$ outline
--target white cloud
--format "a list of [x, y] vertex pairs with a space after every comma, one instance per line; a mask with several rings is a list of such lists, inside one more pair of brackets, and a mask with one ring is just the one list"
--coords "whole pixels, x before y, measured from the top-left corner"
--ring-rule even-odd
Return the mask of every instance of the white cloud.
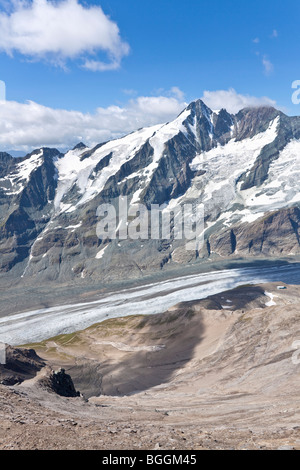
[[[17, 52], [29, 58], [37, 60], [48, 60], [58, 65], [64, 66], [68, 59], [83, 59], [83, 67], [91, 70], [98, 71], [113, 70], [118, 68], [123, 57], [129, 53], [129, 45], [121, 39], [119, 29], [116, 23], [106, 16], [100, 6], [85, 6], [80, 4], [78, 0], [60, 0], [55, 2], [48, 0], [13, 0], [11, 9], [0, 12], [0, 50], [10, 55]], [[108, 57], [108, 63], [98, 60], [97, 56], [100, 52]]]
[[255, 39], [254, 38], [252, 42], [256, 44], [259, 44], [260, 42], [260, 40], [257, 36]]
[[275, 28], [272, 33], [271, 38], [277, 38], [278, 36], [278, 32]]
[[126, 95], [131, 96], [135, 96], [139, 93], [134, 89], [123, 89], [122, 92]]
[[[57, 147], [63, 150], [72, 147], [80, 141], [92, 146], [104, 141], [116, 138], [141, 128], [173, 120], [188, 104], [184, 101], [184, 93], [177, 86], [159, 96], [142, 96], [130, 99], [127, 104], [120, 106], [98, 107], [94, 113], [83, 113], [79, 111], [73, 111], [50, 108], [31, 101], [24, 103], [9, 101], [0, 103], [0, 151], [11, 150], [19, 150], [28, 151], [43, 146]], [[237, 113], [241, 108], [264, 105], [276, 106], [276, 102], [266, 97], [259, 98], [248, 95], [240, 95], [233, 89], [228, 90], [204, 91], [202, 99], [211, 109], [218, 109], [225, 108], [232, 113]]]
[[93, 113], [84, 113], [77, 111], [69, 111], [61, 109], [52, 109], [31, 101], [24, 103], [9, 101], [0, 103], [0, 150], [28, 150], [42, 146], [49, 146], [62, 148], [71, 147], [80, 141], [92, 145], [124, 135], [139, 128], [166, 122], [172, 120], [184, 109], [187, 103], [177, 98], [182, 94], [178, 88], [171, 96], [158, 96], [152, 97], [142, 96], [131, 100], [124, 106], [111, 106], [107, 108], [99, 108]]
[[172, 87], [170, 91], [172, 95], [173, 94], [176, 98], [177, 97], [178, 100], [183, 101], [185, 97], [185, 93], [183, 91], [178, 88], [180, 87]]
[[223, 108], [227, 109], [228, 112], [232, 113], [236, 113], [240, 110], [246, 107], [255, 107], [264, 105], [271, 106], [276, 106], [276, 102], [268, 97], [260, 97], [260, 98], [248, 95], [239, 94], [232, 88], [228, 90], [204, 91], [202, 99], [211, 109], [217, 110]]
[[100, 71], [100, 72], [112, 70], [117, 70], [120, 66], [120, 61], [118, 60], [114, 60], [109, 63], [105, 63], [101, 61], [90, 60], [86, 60], [84, 64], [83, 63], [83, 68], [95, 72]]
[[0, 80], [0, 102], [6, 100], [6, 85], [4, 81]]
[[264, 72], [266, 75], [270, 75], [273, 72], [274, 68], [273, 64], [272, 63], [267, 57], [268, 56], [264, 56], [262, 60], [262, 63], [264, 68]]

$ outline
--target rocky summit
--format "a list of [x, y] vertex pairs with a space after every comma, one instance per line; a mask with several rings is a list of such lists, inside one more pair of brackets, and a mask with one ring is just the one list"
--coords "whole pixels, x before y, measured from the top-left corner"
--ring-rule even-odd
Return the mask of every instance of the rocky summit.
[[[300, 117], [290, 117], [271, 107], [247, 108], [234, 115], [223, 109], [216, 111], [210, 109], [200, 100], [192, 102], [173, 122], [139, 130], [124, 137], [89, 148], [81, 143], [63, 155], [57, 149], [39, 148], [23, 158], [14, 158], [6, 153], [0, 153], [0, 275], [34, 282], [37, 278], [39, 283], [53, 281], [111, 280], [142, 277], [146, 274], [212, 259], [259, 257], [265, 258], [294, 256], [300, 253], [299, 225], [300, 221], [300, 167], [299, 163], [300, 143]], [[107, 240], [97, 236], [97, 209], [101, 204], [112, 203], [121, 196], [127, 196], [130, 204], [141, 203], [149, 207], [155, 203], [170, 211], [177, 205], [194, 202], [203, 204], [205, 219], [203, 247], [187, 252], [183, 240], [176, 240], [172, 231], [169, 239]]]

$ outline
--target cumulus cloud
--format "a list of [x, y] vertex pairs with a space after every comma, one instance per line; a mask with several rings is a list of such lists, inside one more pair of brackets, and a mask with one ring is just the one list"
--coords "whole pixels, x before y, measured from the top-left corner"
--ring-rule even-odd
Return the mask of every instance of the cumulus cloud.
[[139, 128], [166, 122], [175, 118], [188, 104], [179, 99], [180, 90], [176, 88], [170, 96], [142, 96], [130, 100], [125, 106], [110, 106], [106, 108], [100, 107], [93, 113], [84, 113], [77, 111], [70, 111], [46, 107], [32, 101], [21, 103], [10, 101], [0, 103], [0, 150], [7, 150], [11, 149], [27, 151], [42, 146], [58, 147], [63, 149], [74, 146], [77, 142], [82, 141], [91, 146], [101, 142], [122, 136]]
[[255, 107], [264, 105], [271, 106], [275, 107], [277, 102], [267, 97], [256, 97], [248, 95], [243, 95], [238, 93], [232, 88], [228, 90], [204, 91], [202, 99], [206, 104], [209, 108], [216, 110], [224, 108], [231, 113], [236, 113], [240, 110], [246, 107]]
[[[56, 147], [63, 150], [70, 148], [80, 141], [92, 146], [105, 141], [117, 138], [140, 128], [167, 122], [173, 120], [187, 105], [184, 99], [184, 94], [178, 87], [174, 87], [158, 96], [141, 96], [131, 99], [123, 106], [98, 107], [93, 113], [85, 113], [74, 110], [55, 109], [30, 101], [23, 103], [12, 101], [0, 101], [0, 151], [11, 150], [21, 150], [25, 152], [43, 146]], [[237, 113], [241, 108], [264, 105], [276, 106], [276, 102], [266, 97], [259, 98], [248, 95], [239, 94], [233, 89], [228, 90], [204, 91], [202, 99], [213, 110], [225, 108], [232, 113]]]
[[[55, 64], [64, 66], [68, 60], [81, 59], [83, 67], [95, 71], [116, 70], [120, 65], [121, 59], [129, 53], [129, 45], [121, 39], [119, 28], [116, 23], [106, 16], [100, 6], [85, 6], [79, 3], [79, 0], [60, 0], [55, 2], [48, 0], [14, 0], [8, 10], [0, 12], [0, 51], [10, 55], [17, 52], [31, 59], [38, 60], [48, 60]], [[106, 54], [106, 61], [98, 60], [98, 53]]]

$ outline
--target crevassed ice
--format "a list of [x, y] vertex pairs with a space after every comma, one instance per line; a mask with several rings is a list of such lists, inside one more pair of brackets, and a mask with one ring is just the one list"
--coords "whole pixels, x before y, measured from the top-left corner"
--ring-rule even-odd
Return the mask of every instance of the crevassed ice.
[[278, 209], [289, 204], [295, 203], [300, 201], [300, 140], [292, 140], [280, 153], [279, 158], [272, 163], [269, 170], [268, 178], [260, 188], [255, 188], [246, 200], [247, 205], [251, 207], [261, 207], [267, 210], [274, 209]]
[[[223, 146], [220, 145], [210, 151], [197, 155], [190, 166], [195, 171], [204, 170], [205, 174], [187, 191], [185, 197], [198, 197], [200, 201], [204, 203], [206, 213], [217, 214], [222, 213], [220, 217], [225, 225], [231, 223], [233, 217], [237, 220], [252, 222], [264, 214], [264, 210], [258, 207], [257, 211], [249, 210], [249, 200], [260, 190], [257, 188], [247, 191], [240, 191], [241, 183], [236, 183], [241, 175], [250, 171], [258, 157], [263, 147], [273, 142], [277, 136], [277, 131], [279, 120], [278, 116], [270, 125], [266, 131], [255, 136], [241, 141], [236, 141], [233, 139]], [[233, 204], [240, 204], [245, 209], [231, 211]]]

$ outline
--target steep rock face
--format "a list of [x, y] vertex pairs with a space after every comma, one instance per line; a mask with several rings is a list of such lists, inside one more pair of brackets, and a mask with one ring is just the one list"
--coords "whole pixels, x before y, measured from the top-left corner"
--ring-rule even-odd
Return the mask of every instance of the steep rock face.
[[16, 163], [16, 158], [15, 160], [12, 156], [5, 152], [0, 152], [0, 178], [2, 178], [4, 177], [11, 172]]
[[44, 149], [35, 151], [22, 159], [13, 159], [13, 164], [9, 158], [7, 161], [10, 169], [0, 180], [0, 212], [1, 216], [0, 229], [0, 268], [4, 271], [8, 271], [17, 263], [24, 260], [29, 256], [31, 248], [37, 238], [39, 233], [44, 229], [49, 220], [51, 208], [54, 199], [57, 182], [56, 169], [54, 163], [55, 159], [62, 156], [56, 149]]
[[165, 144], [163, 152], [163, 158], [161, 158], [152, 176], [150, 181], [141, 194], [141, 200], [149, 207], [153, 204], [158, 204], [160, 205], [173, 198], [175, 198], [185, 193], [190, 184], [193, 174], [189, 166], [189, 162], [196, 153], [196, 148], [194, 144], [190, 143], [183, 133], [181, 132]]
[[42, 164], [31, 173], [29, 179], [28, 183], [21, 194], [20, 201], [20, 207], [37, 210], [42, 210], [49, 202], [54, 200], [56, 185], [56, 171], [54, 163], [54, 158], [57, 158], [59, 154], [56, 150], [47, 149], [43, 149]]
[[[139, 277], [150, 271], [160, 270], [168, 266], [192, 263], [209, 256], [269, 256], [292, 255], [299, 252], [298, 232], [300, 195], [300, 118], [287, 116], [271, 107], [247, 108], [232, 116], [226, 110], [212, 111], [200, 100], [192, 102], [173, 122], [137, 131], [125, 137], [90, 148], [80, 143], [64, 155], [53, 149], [40, 149], [23, 158], [16, 159], [5, 153], [0, 153], [0, 272], [13, 271], [17, 277], [38, 278], [39, 282], [90, 278], [111, 280], [117, 278]], [[129, 204], [161, 205], [166, 213], [185, 203], [203, 204], [205, 219], [204, 247], [191, 251], [186, 251], [185, 240], [177, 240], [174, 233], [175, 216], [171, 216], [170, 238], [164, 240], [142, 239], [107, 240], [97, 236], [97, 209], [100, 204], [112, 203], [118, 216], [118, 196], [127, 196]], [[116, 233], [120, 224], [126, 221], [117, 220]]]
[[223, 146], [228, 140], [231, 136], [231, 131], [234, 124], [234, 120], [233, 116], [228, 113], [225, 109], [221, 109], [219, 113], [216, 116], [215, 114], [213, 122], [214, 128], [214, 135], [219, 141]]
[[299, 208], [292, 208], [290, 209], [285, 209], [270, 214], [250, 224], [243, 224], [213, 235], [210, 239], [210, 245], [211, 251], [222, 256], [228, 256], [233, 254], [237, 254], [247, 256], [252, 255], [279, 256], [300, 254], [300, 212]]
[[235, 132], [237, 140], [243, 140], [247, 138], [253, 138], [256, 134], [264, 132], [268, 129], [270, 123], [279, 116], [284, 115], [277, 110], [271, 107], [261, 107], [259, 108], [246, 108], [240, 111], [235, 117], [235, 124], [236, 128]]

